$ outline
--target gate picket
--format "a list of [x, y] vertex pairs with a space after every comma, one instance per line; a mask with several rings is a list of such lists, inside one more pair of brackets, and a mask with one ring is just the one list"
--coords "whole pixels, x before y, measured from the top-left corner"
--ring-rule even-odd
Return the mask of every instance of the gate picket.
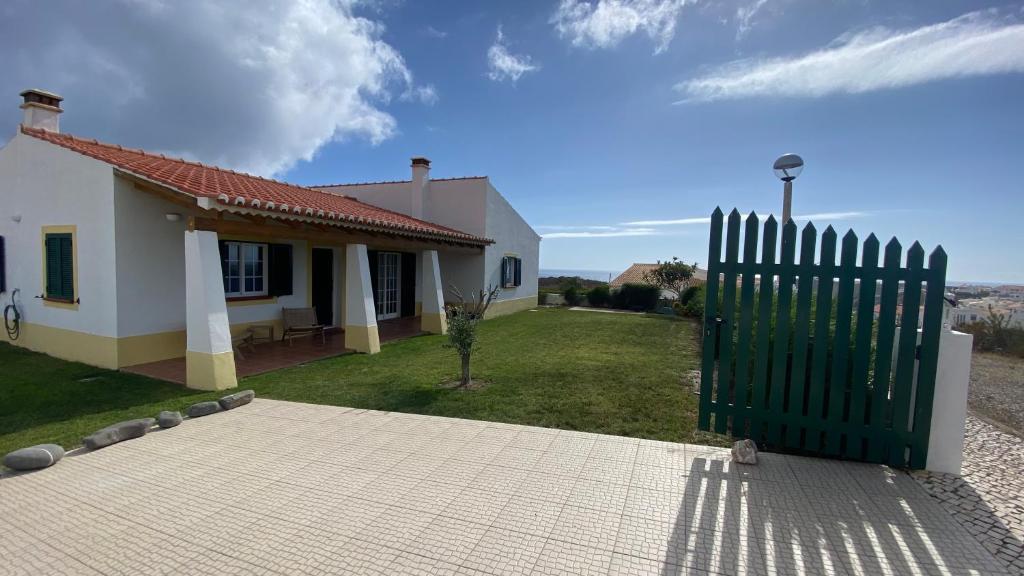
[[[772, 370], [769, 393], [769, 410], [774, 414], [785, 414], [784, 401], [787, 380], [786, 376], [789, 353], [790, 310], [794, 272], [796, 225], [792, 219], [783, 225], [781, 248], [781, 260], [778, 275], [778, 293]], [[779, 445], [782, 432], [778, 424], [768, 427], [768, 442]]]
[[751, 212], [746, 221], [744, 236], [743, 267], [740, 303], [740, 319], [737, 338], [736, 373], [737, 390], [733, 413], [734, 429], [747, 430], [748, 421], [745, 417], [748, 411], [752, 398], [749, 380], [751, 358], [751, 345], [754, 310], [754, 292], [755, 270], [757, 262], [757, 253], [759, 221], [755, 213]]
[[[801, 246], [797, 302], [797, 311], [794, 330], [793, 358], [790, 382], [789, 413], [802, 420], [806, 415], [806, 396], [805, 392], [808, 340], [813, 283], [813, 271], [817, 234], [813, 224], [808, 223], [801, 236]], [[787, 428], [786, 445], [791, 448], [801, 447], [802, 427], [794, 424]]]
[[768, 370], [768, 364], [770, 356], [770, 333], [773, 287], [773, 278], [771, 274], [766, 274], [767, 264], [774, 263], [777, 237], [777, 223], [773, 216], [769, 216], [765, 223], [763, 230], [761, 268], [757, 322], [756, 353], [756, 362], [754, 375], [753, 396], [751, 402], [751, 437], [756, 441], [760, 440], [766, 411]]
[[[815, 309], [815, 322], [808, 413], [816, 420], [823, 420], [826, 416], [825, 396], [826, 376], [830, 338], [830, 328], [832, 301], [832, 292], [837, 235], [830, 225], [823, 234], [818, 278], [817, 297]], [[806, 448], [813, 451], [821, 450], [821, 436], [824, 431], [822, 426], [808, 429], [806, 441]]]
[[716, 208], [711, 217], [711, 235], [709, 245], [708, 270], [705, 288], [706, 295], [705, 308], [705, 319], [703, 328], [702, 347], [703, 351], [699, 403], [698, 427], [703, 430], [709, 430], [715, 369], [715, 338], [717, 334], [717, 314], [718, 290], [721, 254], [723, 213], [720, 208]]
[[[865, 241], [861, 258], [862, 275], [860, 284], [859, 299], [856, 315], [856, 332], [854, 348], [854, 362], [852, 379], [850, 387], [849, 414], [849, 421], [861, 427], [865, 425], [865, 406], [868, 393], [868, 374], [871, 357], [873, 314], [876, 290], [876, 276], [879, 252], [879, 243], [875, 235], [871, 233]], [[847, 442], [844, 456], [851, 458], [862, 458], [863, 434], [852, 433], [847, 436]]]
[[[737, 264], [741, 216], [735, 208], [728, 217], [726, 240], [726, 262], [732, 264], [724, 268], [724, 279], [721, 317], [723, 321], [719, 328], [719, 369], [717, 399], [717, 405], [723, 407], [731, 405], [730, 398], [732, 390], [733, 326], [735, 319]], [[720, 411], [716, 414], [715, 431], [724, 434], [728, 429], [728, 412]]]

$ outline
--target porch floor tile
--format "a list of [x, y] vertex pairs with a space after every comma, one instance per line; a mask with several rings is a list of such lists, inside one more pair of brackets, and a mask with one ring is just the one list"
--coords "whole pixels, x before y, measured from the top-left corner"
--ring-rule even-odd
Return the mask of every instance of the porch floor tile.
[[[298, 365], [312, 361], [353, 353], [352, 349], [344, 348], [344, 331], [340, 329], [331, 329], [326, 332], [324, 343], [317, 337], [304, 337], [293, 339], [291, 343], [278, 341], [257, 343], [251, 348], [242, 348], [243, 357], [235, 356], [236, 375], [240, 378]], [[186, 377], [185, 357], [181, 357], [122, 368], [125, 372], [133, 373], [184, 385]], [[422, 334], [419, 317], [408, 317], [378, 322], [379, 337], [382, 343], [406, 338]]]

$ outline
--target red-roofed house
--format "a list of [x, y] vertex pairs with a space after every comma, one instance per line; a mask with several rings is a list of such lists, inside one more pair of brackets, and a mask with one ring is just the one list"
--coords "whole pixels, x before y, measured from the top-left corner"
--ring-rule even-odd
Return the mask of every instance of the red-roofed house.
[[256, 325], [273, 326], [280, 337], [283, 308], [315, 308], [319, 323], [344, 331], [344, 347], [367, 353], [379, 352], [378, 322], [417, 316], [423, 332], [445, 332], [443, 305], [451, 285], [468, 295], [489, 285], [502, 285], [502, 295], [490, 311], [497, 315], [536, 306], [539, 237], [485, 177], [441, 180], [429, 178], [429, 160], [413, 158], [411, 180], [387, 183], [304, 187], [63, 134], [59, 132], [60, 97], [46, 91], [23, 91], [24, 121], [15, 136], [0, 151], [0, 187], [3, 191], [0, 224], [0, 290], [21, 314], [20, 336], [12, 343], [55, 356], [107, 368], [120, 368], [184, 356], [189, 387], [212, 389], [236, 385], [232, 335]]

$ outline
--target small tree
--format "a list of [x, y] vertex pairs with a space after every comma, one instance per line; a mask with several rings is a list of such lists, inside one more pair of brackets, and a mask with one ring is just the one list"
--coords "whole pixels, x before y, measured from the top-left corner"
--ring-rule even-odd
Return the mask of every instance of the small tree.
[[656, 268], [646, 273], [644, 277], [647, 282], [659, 288], [674, 293], [678, 301], [682, 300], [684, 292], [691, 286], [696, 264], [688, 265], [681, 261], [677, 257], [673, 257], [671, 261], [659, 262]]
[[482, 319], [486, 311], [500, 292], [500, 287], [489, 287], [488, 291], [481, 290], [468, 301], [463, 296], [460, 290], [456, 286], [451, 286], [450, 291], [458, 299], [459, 303], [446, 306], [449, 342], [443, 346], [455, 349], [461, 358], [461, 373], [460, 388], [467, 388], [471, 385], [470, 365], [472, 352], [476, 341], [476, 330], [478, 322]]

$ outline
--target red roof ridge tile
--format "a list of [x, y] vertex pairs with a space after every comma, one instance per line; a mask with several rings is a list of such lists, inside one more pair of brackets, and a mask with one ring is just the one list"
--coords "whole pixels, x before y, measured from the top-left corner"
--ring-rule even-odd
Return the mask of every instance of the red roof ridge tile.
[[[396, 184], [411, 183], [411, 180], [392, 180], [388, 181], [376, 181], [326, 184], [309, 185], [308, 188], [318, 189], [323, 188], [348, 187], [355, 186], [367, 186], [391, 184]], [[463, 176], [461, 177], [431, 178], [430, 181], [449, 181], [460, 180], [485, 179], [489, 176]]]

